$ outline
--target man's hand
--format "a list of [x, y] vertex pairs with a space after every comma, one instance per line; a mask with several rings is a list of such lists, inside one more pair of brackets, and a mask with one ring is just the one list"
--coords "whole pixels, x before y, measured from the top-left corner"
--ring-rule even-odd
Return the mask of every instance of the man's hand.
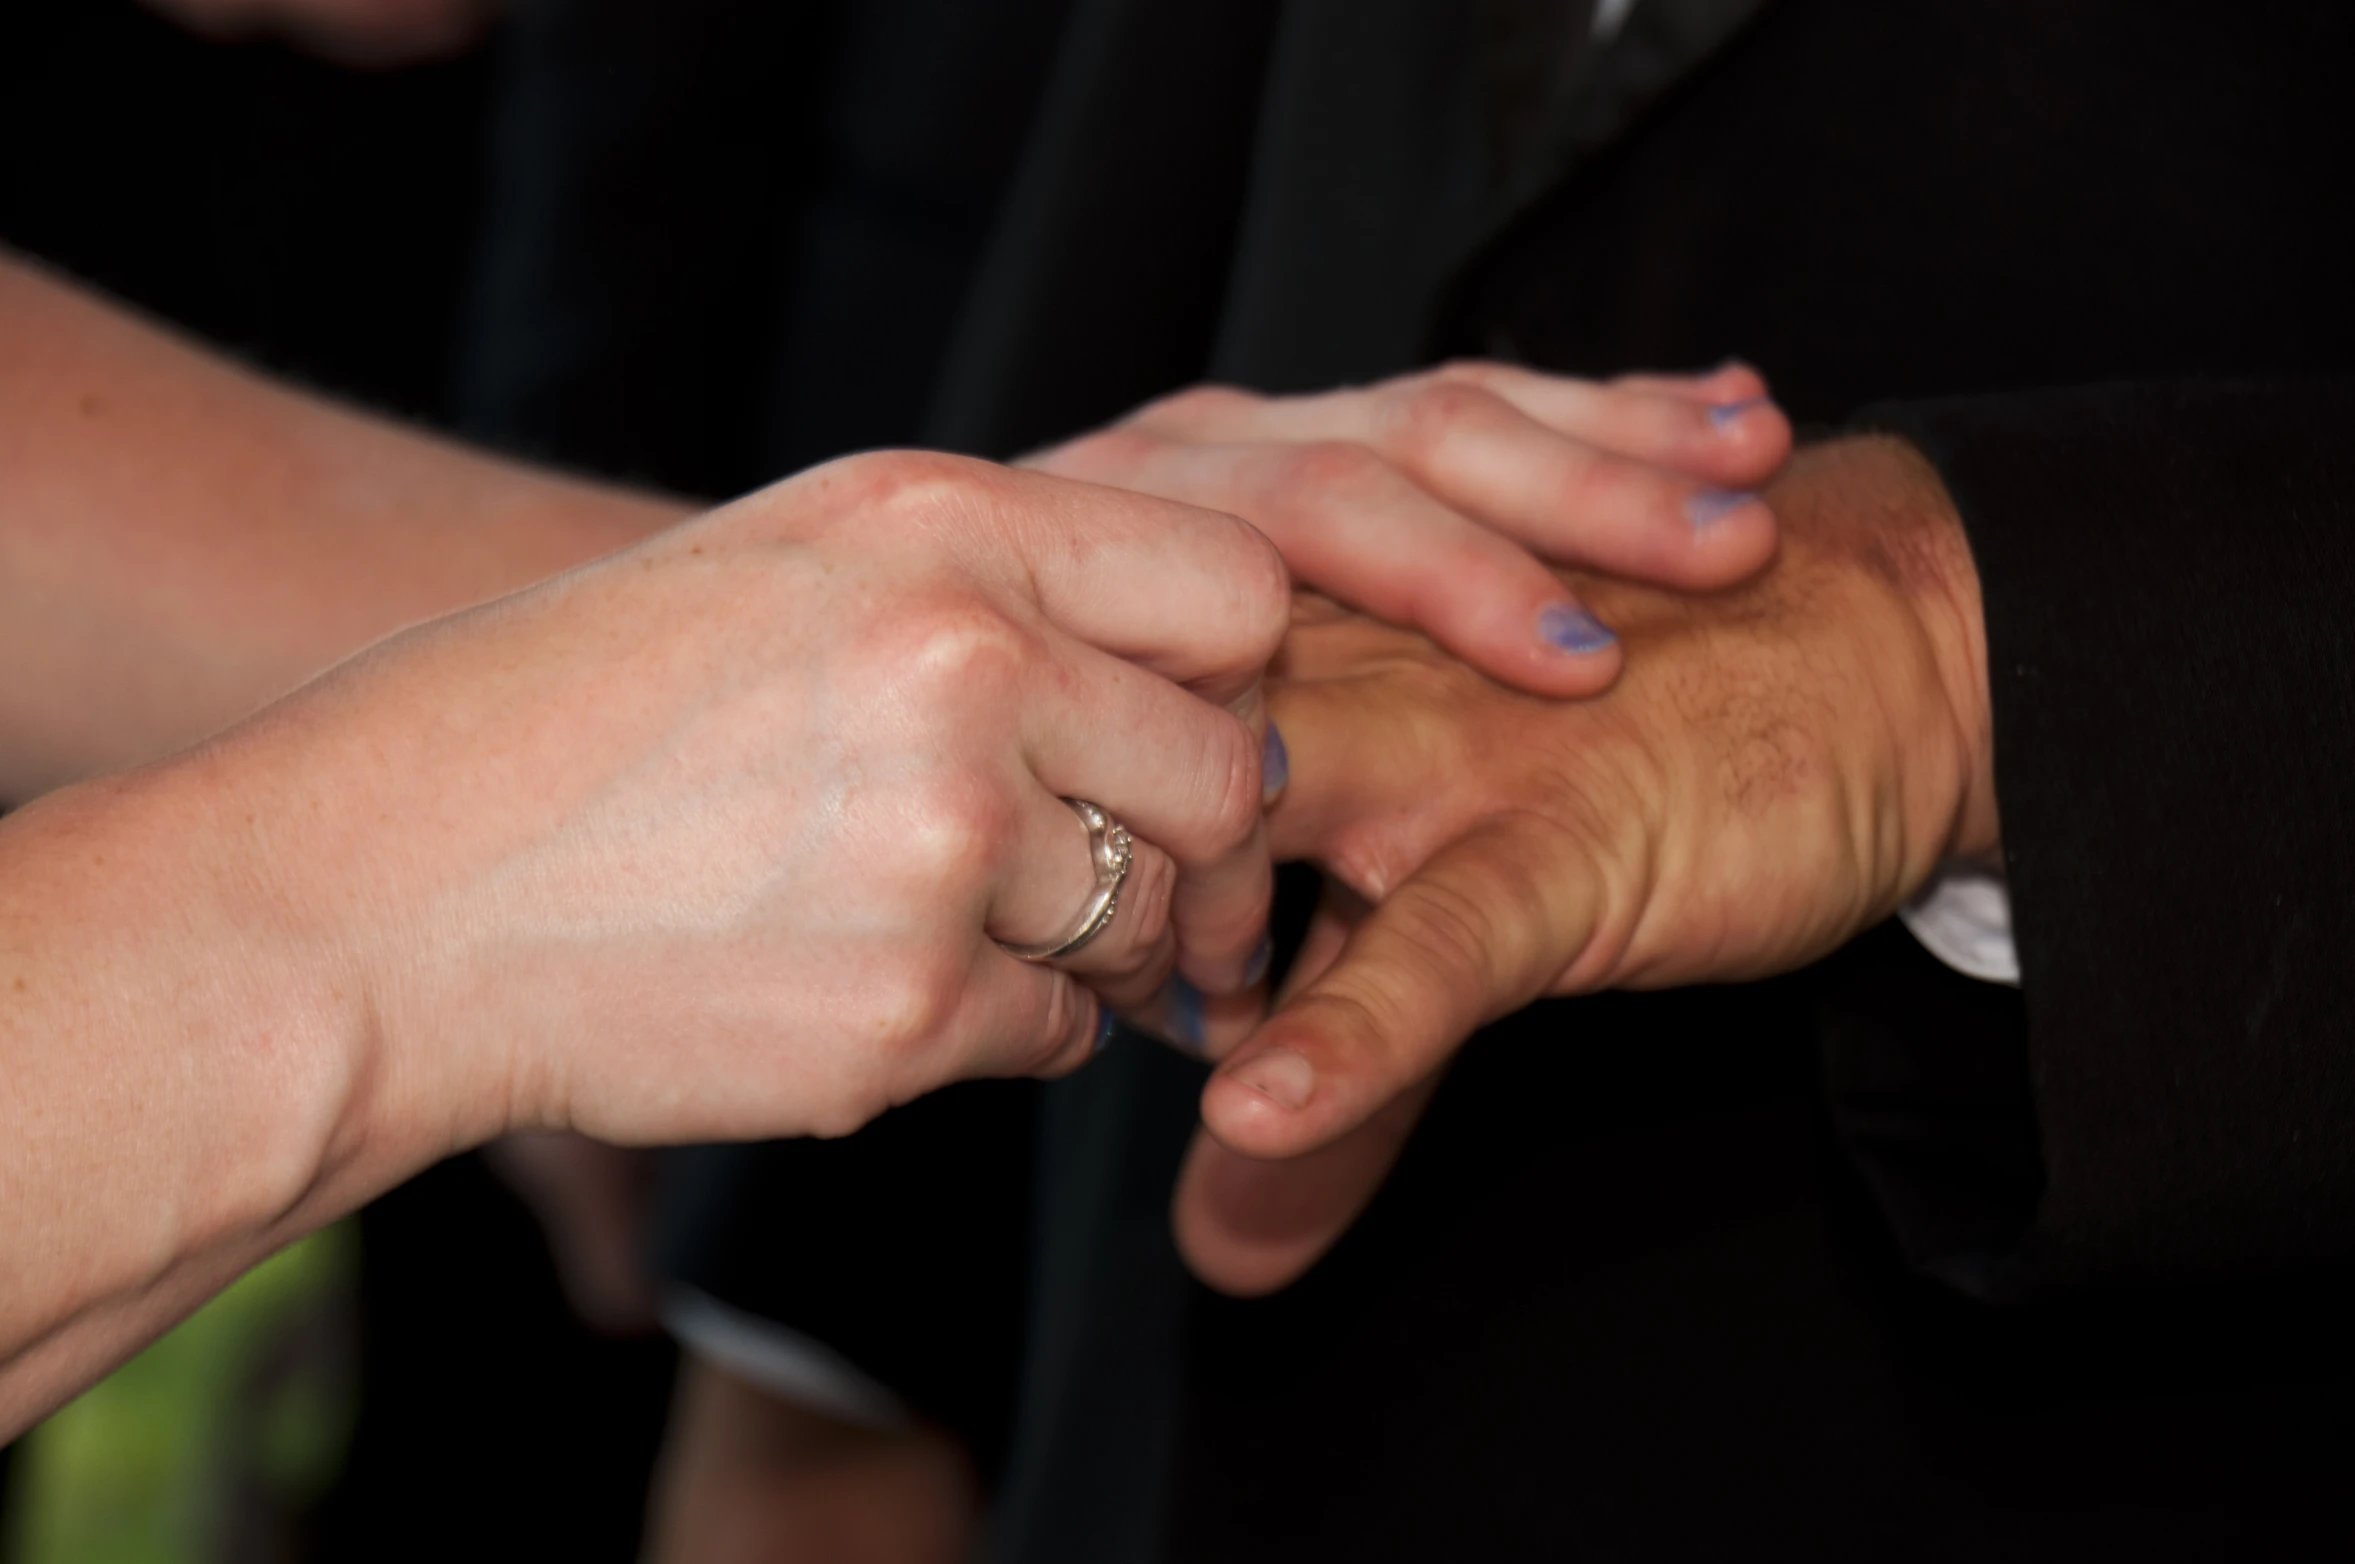
[[1150, 404], [1113, 426], [1029, 458], [1025, 465], [1225, 511], [1247, 519], [1276, 543], [1298, 582], [1381, 620], [1418, 629], [1489, 676], [1535, 694], [1574, 698], [1606, 689], [1622, 667], [1621, 647], [1546, 565], [1584, 566], [1691, 591], [1726, 587], [1758, 571], [1774, 552], [1774, 518], [1748, 491], [1777, 472], [1790, 453], [1790, 428], [1755, 371], [1736, 363], [1701, 376], [1632, 376], [1600, 384], [1489, 362], [1462, 362], [1368, 386], [1312, 396], [1266, 397], [1224, 387], [1198, 387]]
[[1587, 597], [1628, 642], [1629, 673], [1607, 697], [1568, 705], [1501, 690], [1417, 636], [1312, 606], [1294, 630], [1270, 688], [1271, 711], [1292, 745], [1292, 779], [1270, 822], [1278, 856], [1315, 860], [1345, 891], [1321, 910], [1284, 1004], [1226, 1058], [1204, 1094], [1204, 1122], [1176, 1201], [1179, 1242], [1205, 1280], [1240, 1293], [1280, 1287], [1313, 1261], [1371, 1198], [1449, 1056], [1476, 1027], [1545, 995], [1747, 979], [1801, 966], [1892, 912], [1947, 855], [1992, 850], [1997, 836], [1978, 582], [1958, 520], [1933, 470], [1901, 442], [1865, 437], [1805, 451], [1767, 495], [1783, 527], [1781, 557], [1751, 585], [1699, 599], [1590, 580]]

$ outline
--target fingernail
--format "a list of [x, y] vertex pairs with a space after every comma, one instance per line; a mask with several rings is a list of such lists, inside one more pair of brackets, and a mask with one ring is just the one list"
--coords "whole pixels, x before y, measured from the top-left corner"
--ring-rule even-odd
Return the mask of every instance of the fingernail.
[[1264, 934], [1253, 951], [1244, 979], [1245, 988], [1256, 986], [1267, 976], [1272, 960], [1272, 939]]
[[1168, 1040], [1197, 1057], [1202, 1057], [1205, 1051], [1204, 998], [1200, 991], [1182, 976], [1173, 976], [1168, 986], [1167, 1008]]
[[1257, 1056], [1231, 1071], [1233, 1078], [1256, 1090], [1281, 1106], [1293, 1110], [1304, 1107], [1313, 1091], [1315, 1082], [1314, 1069], [1305, 1058], [1290, 1049], [1277, 1048]]
[[1109, 1007], [1099, 1004], [1100, 1018], [1096, 1036], [1091, 1053], [1091, 1057], [1102, 1054], [1109, 1045], [1118, 1025], [1117, 1017]]
[[1695, 530], [1704, 530], [1756, 497], [1748, 491], [1731, 491], [1711, 488], [1698, 490], [1687, 499], [1685, 507], [1689, 522]]
[[1605, 649], [1615, 642], [1616, 636], [1584, 609], [1573, 605], [1555, 604], [1542, 609], [1538, 621], [1538, 631], [1542, 639], [1559, 650], [1574, 654], [1592, 654]]
[[1288, 783], [1289, 767], [1288, 749], [1279, 731], [1271, 720], [1266, 730], [1263, 753], [1263, 804], [1270, 803], [1282, 792]]
[[1716, 405], [1710, 408], [1709, 417], [1713, 428], [1721, 430], [1734, 423], [1750, 411], [1765, 404], [1768, 399], [1763, 396], [1756, 396], [1732, 402]]

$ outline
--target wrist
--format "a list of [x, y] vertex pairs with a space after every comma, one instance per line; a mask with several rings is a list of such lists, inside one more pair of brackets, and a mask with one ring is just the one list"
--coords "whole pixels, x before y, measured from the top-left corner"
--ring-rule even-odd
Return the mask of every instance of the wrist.
[[1890, 435], [1864, 435], [1803, 449], [1767, 496], [1784, 523], [1785, 547], [1821, 556], [1835, 586], [1806, 611], [1845, 616], [1851, 625], [1851, 653], [1868, 699], [1854, 708], [1865, 747], [1855, 755], [1858, 800], [1873, 799], [1870, 837], [1897, 849], [1878, 858], [1888, 879], [1873, 887], [1875, 905], [1901, 905], [1949, 858], [1991, 855], [1997, 846], [1985, 637], [1977, 574], [1959, 516], [1935, 469], [1909, 444]]
[[373, 1192], [355, 1154], [354, 1087], [368, 1068], [349, 966], [272, 895], [268, 868], [248, 850], [249, 804], [214, 792], [173, 765], [79, 785], [48, 796], [8, 822], [0, 855], [0, 983], [13, 1001], [0, 1016], [14, 1104], [0, 1158], [0, 1185], [20, 1193], [0, 1215], [7, 1250], [47, 1284], [0, 1303], [0, 1357], [25, 1344], [20, 1334], [95, 1311], [176, 1311], [175, 1296], [193, 1297]]
[[1930, 830], [1940, 844], [1939, 858], [1994, 862], [2000, 853], [2000, 824], [1995, 793], [1992, 716], [1984, 608], [1978, 572], [1958, 510], [1932, 463], [1908, 442], [1883, 436], [1880, 440], [1908, 498], [1904, 513], [1919, 542], [1915, 552], [1923, 568], [1905, 575], [1904, 584], [1927, 643], [1942, 701], [1947, 740], [1936, 769]]

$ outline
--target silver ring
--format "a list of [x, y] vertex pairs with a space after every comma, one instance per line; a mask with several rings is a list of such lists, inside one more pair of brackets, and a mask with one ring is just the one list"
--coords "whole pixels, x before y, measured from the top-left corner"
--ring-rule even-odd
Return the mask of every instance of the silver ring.
[[1133, 860], [1133, 841], [1129, 831], [1098, 804], [1074, 798], [1062, 799], [1088, 828], [1090, 853], [1096, 875], [1096, 886], [1069, 932], [1056, 940], [1028, 945], [999, 941], [1006, 953], [1027, 962], [1043, 962], [1075, 953], [1099, 936], [1112, 922], [1117, 911], [1119, 894]]

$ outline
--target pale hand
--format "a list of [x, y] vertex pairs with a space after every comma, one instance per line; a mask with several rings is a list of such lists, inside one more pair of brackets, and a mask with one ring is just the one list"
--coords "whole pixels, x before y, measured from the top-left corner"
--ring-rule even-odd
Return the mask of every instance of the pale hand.
[[1281, 547], [1297, 581], [1383, 621], [1416, 628], [1493, 678], [1540, 695], [1587, 696], [1608, 687], [1623, 663], [1619, 645], [1547, 565], [1578, 566], [1694, 591], [1726, 587], [1761, 569], [1775, 548], [1772, 514], [1746, 492], [1771, 477], [1790, 453], [1790, 429], [1756, 372], [1737, 364], [1700, 376], [1632, 376], [1602, 384], [1470, 360], [1360, 388], [1309, 396], [1271, 397], [1210, 385], [1156, 401], [1112, 426], [1027, 459], [1036, 468], [1240, 514]]

